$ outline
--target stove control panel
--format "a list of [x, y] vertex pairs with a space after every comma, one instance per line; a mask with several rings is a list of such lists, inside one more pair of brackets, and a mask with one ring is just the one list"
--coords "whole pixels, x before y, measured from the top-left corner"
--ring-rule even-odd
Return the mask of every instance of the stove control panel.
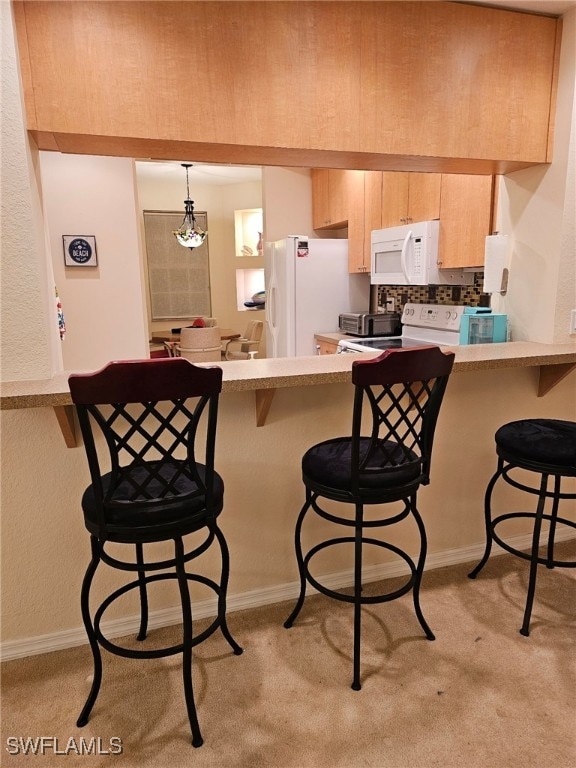
[[466, 307], [462, 306], [454, 306], [430, 304], [421, 304], [407, 303], [404, 308], [401, 319], [403, 325], [408, 326], [421, 327], [456, 331], [460, 331], [461, 319]]

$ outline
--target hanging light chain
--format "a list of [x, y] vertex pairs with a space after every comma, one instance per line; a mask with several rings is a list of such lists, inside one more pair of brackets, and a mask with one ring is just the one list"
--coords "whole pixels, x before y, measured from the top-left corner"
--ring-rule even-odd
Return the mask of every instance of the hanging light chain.
[[186, 170], [186, 174], [187, 192], [187, 197], [188, 201], [190, 199], [189, 186], [189, 168], [193, 166], [190, 164], [183, 164]]
[[190, 162], [181, 164], [186, 170], [186, 175], [187, 197], [184, 202], [185, 206], [185, 212], [183, 221], [179, 229], [174, 231], [173, 233], [180, 245], [191, 249], [199, 246], [203, 244], [207, 233], [196, 226], [193, 202], [190, 197], [189, 186], [189, 168], [193, 166]]

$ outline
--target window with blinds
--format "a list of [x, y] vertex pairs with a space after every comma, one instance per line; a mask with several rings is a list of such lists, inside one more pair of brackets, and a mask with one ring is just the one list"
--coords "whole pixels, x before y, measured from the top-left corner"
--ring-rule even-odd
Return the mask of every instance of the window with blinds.
[[[177, 242], [172, 232], [180, 226], [184, 212], [152, 211], [143, 211], [151, 320], [187, 318], [198, 315], [211, 316], [211, 308], [208, 236], [200, 248], [186, 249]], [[194, 212], [198, 227], [207, 231], [207, 212]]]

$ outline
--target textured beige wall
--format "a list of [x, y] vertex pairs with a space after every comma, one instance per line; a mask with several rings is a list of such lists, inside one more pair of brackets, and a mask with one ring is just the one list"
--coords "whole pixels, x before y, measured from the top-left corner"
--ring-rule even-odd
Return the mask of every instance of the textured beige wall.
[[[133, 165], [132, 159], [40, 152], [40, 162], [44, 206], [52, 253], [52, 264], [64, 311], [67, 331], [63, 347], [64, 370], [88, 370], [98, 368], [110, 360], [148, 357], [149, 351], [142, 286], [140, 250]], [[95, 235], [99, 265], [90, 268], [64, 267], [62, 235]]]
[[[0, 284], [2, 313], [1, 334], [1, 356], [2, 378], [6, 380], [21, 380], [48, 377], [55, 371], [62, 368], [56, 345], [57, 321], [53, 281], [49, 272], [44, 237], [44, 224], [38, 182], [34, 167], [39, 153], [30, 145], [26, 132], [10, 2], [1, 2], [0, 6], [1, 58], [0, 162], [2, 255]], [[22, 354], [22, 345], [25, 338], [27, 355]]]
[[[84, 529], [79, 503], [88, 475], [83, 448], [66, 449], [52, 412], [48, 408], [1, 412], [3, 477], [2, 542], [2, 640], [17, 640], [80, 628], [79, 588], [89, 555], [88, 535]], [[293, 527], [304, 496], [300, 473], [301, 455], [313, 442], [349, 432], [352, 389], [344, 384], [278, 390], [265, 427], [255, 427], [253, 392], [222, 394], [217, 449], [217, 467], [224, 477], [226, 488], [222, 525], [230, 545], [232, 566], [230, 584], [231, 596], [292, 583], [298, 580], [293, 550]], [[531, 416], [576, 419], [575, 376], [574, 372], [544, 398], [536, 398], [537, 368], [453, 374], [438, 425], [431, 485], [420, 492], [420, 507], [428, 530], [430, 554], [476, 545], [483, 541], [483, 497], [485, 486], [495, 467], [493, 435], [499, 425], [513, 419]], [[348, 566], [350, 553], [317, 560], [318, 573], [338, 572]], [[504, 486], [496, 494], [497, 503], [512, 509], [526, 509], [525, 499], [518, 503], [519, 493]], [[414, 525], [402, 524], [395, 541], [414, 550]], [[176, 593], [168, 592], [152, 597], [152, 610], [178, 604]], [[110, 618], [136, 613], [129, 601], [110, 614]], [[103, 571], [98, 585], [101, 590], [114, 583]], [[210, 571], [215, 561], [206, 557], [204, 566]], [[309, 531], [323, 528], [317, 521]]]

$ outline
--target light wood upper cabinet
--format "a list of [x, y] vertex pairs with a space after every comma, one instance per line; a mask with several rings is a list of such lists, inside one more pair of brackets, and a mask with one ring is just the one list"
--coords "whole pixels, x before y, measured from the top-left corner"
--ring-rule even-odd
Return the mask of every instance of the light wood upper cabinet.
[[440, 218], [440, 196], [441, 174], [405, 173], [370, 171], [358, 172], [350, 188], [350, 211], [348, 228], [349, 250], [349, 272], [370, 272], [371, 231], [416, 221]]
[[[551, 160], [554, 103], [562, 22], [558, 19], [456, 2], [305, 2], [295, 3], [243, 2], [163, 2], [159, 0], [124, 2], [15, 2], [14, 6], [28, 126], [41, 150], [171, 159], [189, 156], [199, 161], [266, 165], [356, 167], [365, 161], [380, 170], [480, 173], [504, 173]], [[192, 120], [186, 105], [197, 104], [202, 95]], [[194, 29], [193, 46], [188, 35], [176, 31]], [[380, 155], [387, 155], [387, 163], [377, 163]], [[294, 41], [302, 41], [295, 56]]]
[[425, 221], [440, 218], [440, 198], [441, 174], [429, 173], [403, 173], [383, 172], [382, 177], [382, 203], [381, 228], [389, 227], [419, 221]]
[[350, 172], [348, 184], [349, 200], [348, 238], [349, 244], [349, 272], [354, 273], [370, 272], [371, 231], [417, 221], [440, 219], [440, 232], [439, 253], [442, 268], [483, 267], [485, 236], [491, 233], [494, 204], [494, 177], [481, 175], [407, 173], [356, 171]]
[[349, 273], [366, 273], [370, 271], [370, 241], [371, 223], [369, 219], [371, 208], [371, 189], [369, 183], [370, 178], [381, 174], [361, 171], [352, 171], [350, 178], [349, 188], [350, 194], [350, 205], [348, 227], [348, 245]]
[[333, 229], [346, 227], [348, 222], [349, 202], [349, 177], [350, 171], [330, 169], [312, 169], [312, 217], [314, 229]]
[[442, 175], [440, 221], [439, 259], [441, 268], [460, 267], [483, 267], [484, 261], [485, 237], [491, 233], [492, 225], [494, 193], [494, 176], [462, 175]]
[[441, 213], [440, 210], [441, 199], [440, 195], [442, 175], [434, 173], [409, 173], [409, 177], [407, 214], [405, 223], [410, 223], [418, 221], [427, 221], [440, 218]]
[[404, 173], [383, 172], [379, 174], [381, 186], [380, 209], [380, 222], [377, 229], [400, 225], [405, 222], [408, 209], [409, 182], [410, 174]]

